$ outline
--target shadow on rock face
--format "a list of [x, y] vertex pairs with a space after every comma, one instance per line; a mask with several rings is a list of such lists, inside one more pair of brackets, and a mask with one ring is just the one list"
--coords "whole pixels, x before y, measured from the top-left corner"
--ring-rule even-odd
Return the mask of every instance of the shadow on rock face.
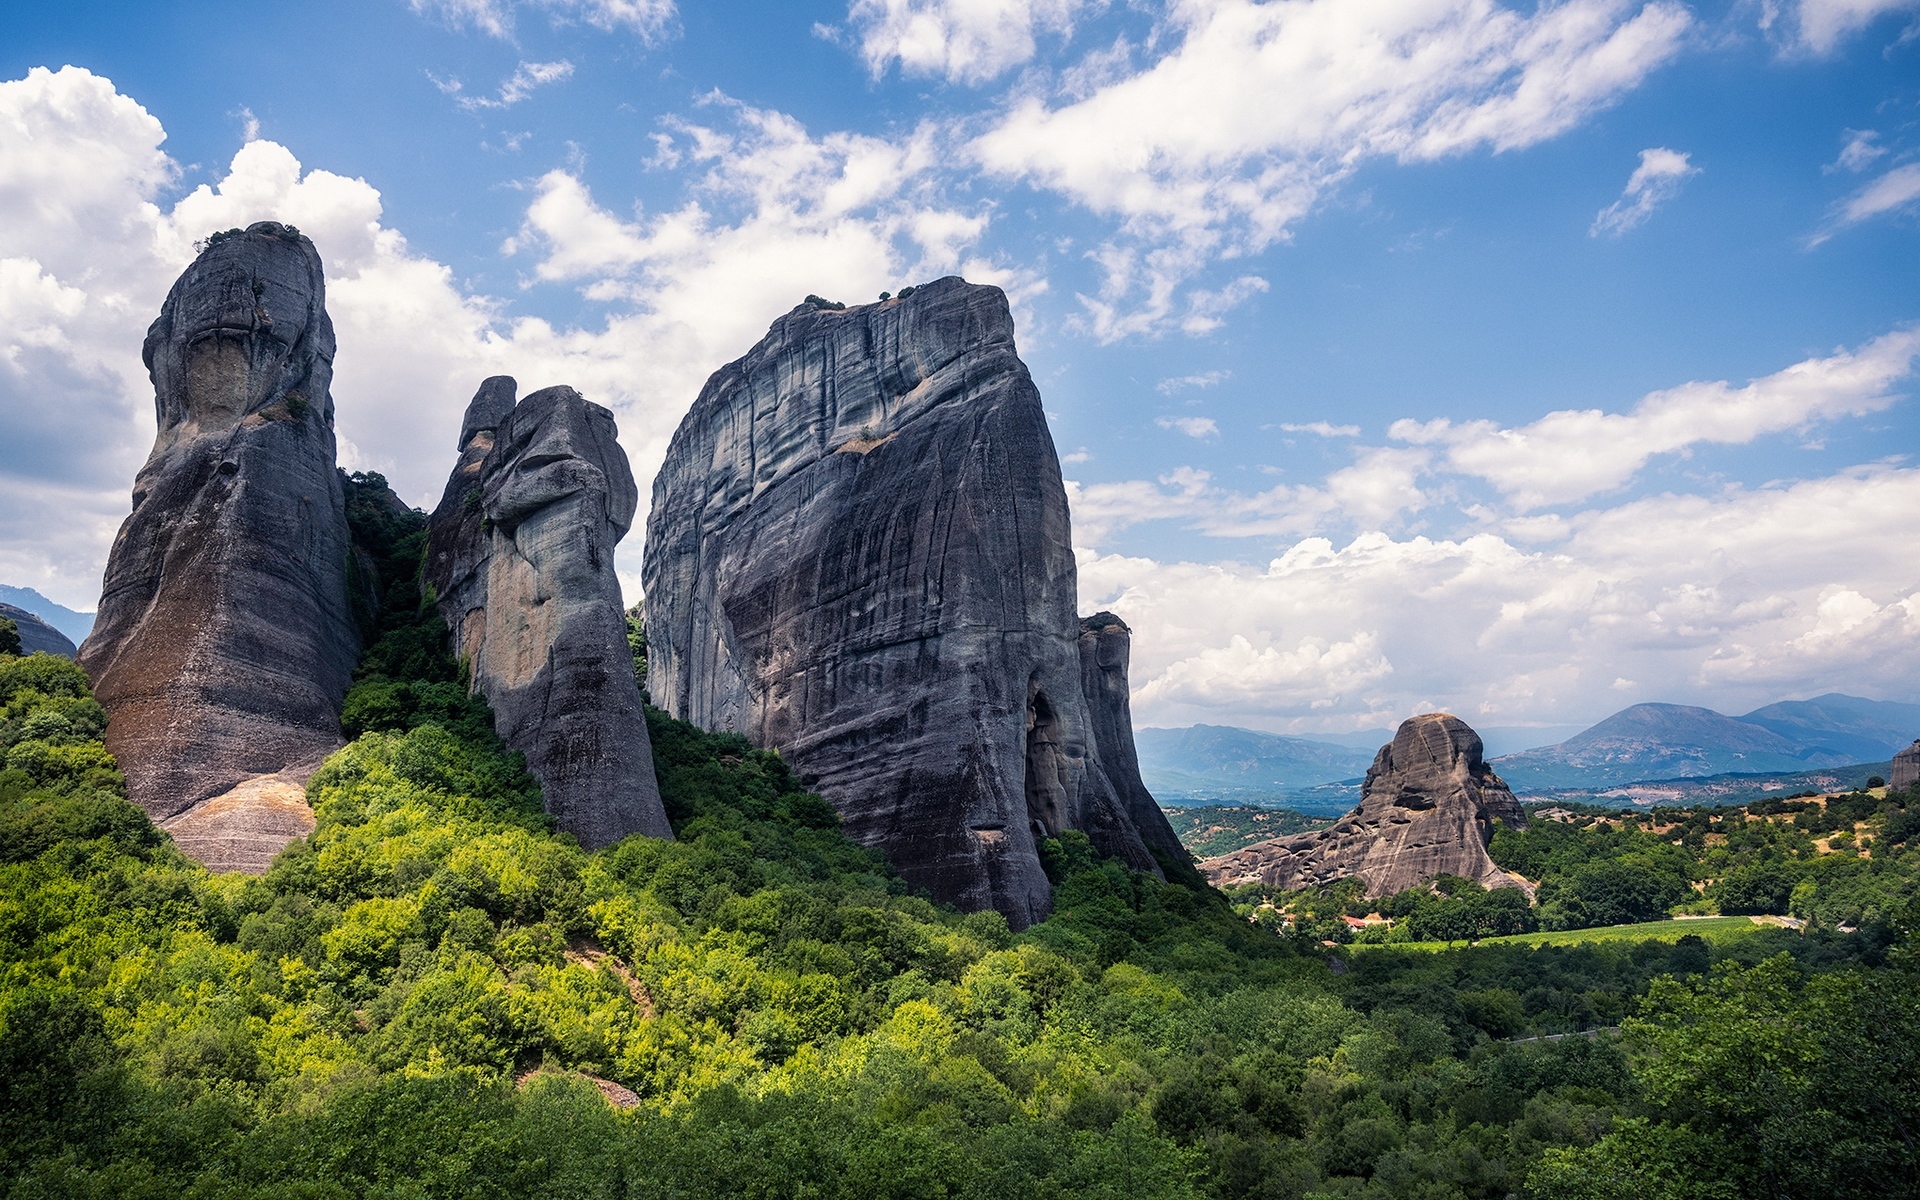
[[272, 775], [299, 783], [340, 743], [338, 710], [362, 645], [350, 604], [346, 574], [351, 548], [336, 457], [330, 384], [335, 335], [325, 309], [323, 267], [311, 242], [286, 226], [264, 222], [214, 238], [174, 285], [146, 338], [143, 353], [153, 383], [158, 430], [152, 453], [136, 478], [132, 507], [110, 553], [98, 618], [79, 655], [110, 718], [106, 741], [127, 775], [129, 796], [164, 824], [252, 779]]
[[810, 300], [785, 314], [746, 356], [714, 373], [675, 435], [655, 485], [644, 557], [650, 692], [673, 715], [774, 748], [842, 815], [849, 835], [885, 851], [907, 882], [966, 909], [996, 908], [1019, 928], [1047, 914], [1051, 895], [1036, 840], [1074, 829], [1138, 870], [1160, 872], [1150, 846], [1185, 856], [1136, 774], [1124, 701], [1124, 651], [1094, 635], [1084, 660], [1066, 494], [1037, 389], [1015, 350], [1011, 315], [1002, 292], [949, 277], [883, 303], [841, 309]]
[[1252, 882], [1291, 890], [1356, 876], [1366, 880], [1368, 896], [1389, 895], [1442, 874], [1461, 875], [1489, 887], [1518, 886], [1532, 895], [1532, 885], [1496, 866], [1486, 852], [1496, 818], [1524, 828], [1526, 815], [1506, 784], [1485, 764], [1482, 740], [1470, 726], [1451, 714], [1435, 713], [1408, 718], [1376, 756], [1363, 784], [1361, 804], [1328, 829], [1269, 840], [1199, 864], [1216, 887]]
[[525, 754], [550, 814], [589, 849], [610, 844], [632, 833], [672, 837], [655, 779], [642, 699], [633, 675], [613, 548], [630, 527], [639, 497], [611, 412], [567, 387], [546, 388], [515, 404], [516, 383], [506, 376], [485, 380], [462, 420], [458, 460], [430, 524], [427, 574], [460, 654], [471, 666], [474, 689], [489, 700], [503, 741]]

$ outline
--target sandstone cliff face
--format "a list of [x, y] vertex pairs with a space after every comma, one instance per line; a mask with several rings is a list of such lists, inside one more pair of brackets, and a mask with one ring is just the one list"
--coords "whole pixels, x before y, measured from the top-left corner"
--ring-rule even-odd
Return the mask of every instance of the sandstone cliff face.
[[[1101, 706], [1087, 703], [1066, 495], [1037, 391], [1015, 351], [1011, 316], [1002, 292], [950, 277], [882, 303], [841, 310], [809, 302], [784, 315], [746, 356], [714, 373], [675, 435], [655, 485], [644, 564], [651, 697], [670, 712], [709, 729], [735, 731], [779, 753], [842, 814], [849, 835], [886, 852], [909, 883], [968, 909], [996, 908], [1021, 927], [1047, 913], [1050, 893], [1034, 839], [1074, 828], [1139, 870], [1159, 871], [1148, 842], [1182, 853], [1163, 819], [1146, 819], [1124, 711], [1124, 642], [1092, 638], [1090, 676], [1103, 688]], [[1110, 697], [1117, 666], [1121, 701]]]
[[77, 651], [72, 642], [61, 632], [33, 613], [10, 604], [0, 603], [0, 617], [14, 622], [20, 639], [22, 654], [44, 652], [74, 658]]
[[[340, 741], [338, 709], [361, 649], [346, 578], [350, 546], [335, 452], [330, 384], [335, 335], [325, 309], [322, 264], [311, 242], [285, 227], [265, 221], [209, 245], [173, 286], [142, 350], [154, 387], [158, 431], [153, 451], [136, 478], [132, 508], [110, 553], [98, 618], [78, 657], [111, 717], [105, 740], [126, 773], [129, 795], [165, 827], [249, 780], [271, 775], [299, 784]], [[229, 827], [247, 825], [246, 804], [227, 804]], [[242, 866], [265, 869], [256, 853]]]
[[1199, 864], [1216, 887], [1255, 882], [1276, 888], [1295, 889], [1357, 876], [1366, 879], [1368, 896], [1388, 895], [1444, 873], [1473, 879], [1487, 887], [1520, 886], [1532, 894], [1530, 885], [1495, 866], [1485, 850], [1496, 818], [1524, 827], [1526, 816], [1503, 781], [1485, 766], [1481, 739], [1464, 721], [1438, 713], [1412, 717], [1400, 726], [1392, 742], [1380, 750], [1364, 781], [1361, 804], [1329, 829], [1265, 841]]
[[474, 690], [485, 696], [494, 710], [497, 730], [508, 746], [524, 753], [550, 813], [588, 848], [599, 848], [634, 833], [672, 837], [656, 781], [640, 692], [634, 679], [618, 579], [614, 571], [614, 547], [631, 525], [639, 496], [610, 412], [567, 387], [544, 388], [515, 405], [515, 380], [497, 376], [484, 382], [462, 421], [457, 465], [430, 522], [427, 574], [460, 656], [470, 665]]
[[1889, 785], [1891, 790], [1900, 790], [1920, 781], [1920, 740], [1916, 740], [1913, 744], [1896, 754], [1892, 761], [1889, 777]]

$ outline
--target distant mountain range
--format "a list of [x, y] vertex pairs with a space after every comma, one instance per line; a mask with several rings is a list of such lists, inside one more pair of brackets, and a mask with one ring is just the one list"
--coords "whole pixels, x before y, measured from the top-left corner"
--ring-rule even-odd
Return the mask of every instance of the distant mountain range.
[[[1626, 785], [1740, 774], [1788, 776], [1862, 764], [1882, 764], [1920, 735], [1920, 706], [1829, 693], [1812, 699], [1774, 703], [1737, 718], [1694, 706], [1650, 703], [1631, 706], [1578, 733], [1575, 727], [1490, 727], [1480, 730], [1493, 768], [1521, 795], [1601, 791]], [[1283, 806], [1310, 813], [1342, 812], [1358, 801], [1358, 784], [1380, 746], [1392, 739], [1386, 728], [1304, 738], [1222, 726], [1198, 725], [1179, 729], [1143, 728], [1135, 732], [1143, 778], [1154, 795], [1170, 808], [1219, 803]], [[1703, 792], [1744, 791], [1764, 785], [1744, 779], [1704, 788]], [[1555, 735], [1566, 740], [1541, 745]]]
[[58, 630], [77, 645], [82, 642], [91, 630], [95, 614], [77, 612], [55, 603], [33, 589], [0, 585], [0, 602], [15, 606], [39, 617]]
[[1209, 803], [1279, 804], [1287, 801], [1295, 791], [1362, 777], [1386, 737], [1363, 749], [1333, 743], [1222, 726], [1198, 725], [1180, 729], [1144, 728], [1136, 730], [1136, 745], [1145, 784], [1162, 803], [1175, 806]]
[[1776, 703], [1737, 718], [1699, 707], [1653, 703], [1630, 706], [1561, 743], [1494, 759], [1493, 768], [1520, 794], [1575, 788], [1605, 788], [1634, 783], [1740, 773], [1785, 773], [1885, 761], [1920, 735], [1920, 705], [1875, 701], [1832, 693], [1807, 700]]

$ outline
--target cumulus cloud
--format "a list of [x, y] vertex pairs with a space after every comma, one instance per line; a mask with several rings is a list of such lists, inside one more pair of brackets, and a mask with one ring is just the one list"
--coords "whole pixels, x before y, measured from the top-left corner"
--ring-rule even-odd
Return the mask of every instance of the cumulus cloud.
[[[90, 607], [113, 528], [152, 436], [152, 401], [138, 346], [167, 289], [209, 232], [271, 218], [299, 226], [321, 249], [339, 346], [334, 385], [343, 466], [383, 471], [410, 503], [431, 503], [445, 479], [439, 447], [481, 377], [513, 373], [526, 389], [564, 381], [613, 409], [643, 485], [708, 371], [750, 347], [773, 318], [809, 292], [838, 288], [851, 297], [951, 270], [1008, 287], [1016, 302], [1043, 285], [971, 254], [986, 217], [929, 202], [916, 190], [929, 149], [924, 139], [896, 143], [838, 135], [815, 139], [782, 115], [716, 101], [720, 122], [676, 124], [670, 137], [694, 173], [691, 200], [674, 211], [628, 220], [598, 205], [580, 178], [561, 170], [539, 179], [510, 251], [527, 257], [534, 280], [568, 283], [607, 303], [610, 315], [595, 327], [560, 328], [463, 289], [446, 266], [419, 254], [384, 220], [380, 193], [365, 181], [305, 167], [286, 146], [255, 139], [242, 146], [220, 178], [168, 203], [176, 168], [163, 152], [161, 124], [104, 78], [73, 67], [0, 84], [0, 573], [78, 607]], [[48, 496], [68, 518], [47, 520]]]
[[1046, 187], [1120, 222], [1122, 237], [1094, 252], [1105, 279], [1098, 295], [1082, 298], [1095, 334], [1111, 338], [1173, 324], [1202, 332], [1262, 283], [1246, 276], [1184, 311], [1178, 293], [1184, 282], [1222, 254], [1259, 250], [1284, 237], [1329, 189], [1369, 159], [1430, 160], [1480, 149], [1515, 150], [1558, 135], [1629, 91], [1679, 52], [1693, 18], [1670, 0], [1639, 5], [1613, 0], [1573, 0], [1523, 13], [1483, 0], [1441, 0], [1420, 4], [1355, 4], [1332, 0], [1261, 4], [1248, 0], [1198, 0], [1172, 7], [1161, 43], [1171, 47], [1146, 66], [1075, 98], [1025, 94], [971, 144], [971, 154], [989, 173]]
[[1594, 238], [1606, 233], [1617, 237], [1643, 223], [1657, 207], [1672, 199], [1688, 177], [1699, 173], [1699, 168], [1691, 166], [1688, 154], [1664, 148], [1651, 148], [1641, 151], [1639, 164], [1629, 179], [1620, 198], [1598, 213], [1588, 232]]
[[1219, 431], [1216, 421], [1212, 418], [1198, 417], [1162, 417], [1156, 419], [1156, 425], [1163, 429], [1176, 430], [1190, 437], [1201, 439], [1217, 436]]
[[1823, 358], [1809, 359], [1738, 388], [1725, 381], [1690, 383], [1646, 395], [1629, 413], [1562, 409], [1519, 428], [1503, 428], [1490, 421], [1395, 421], [1389, 435], [1411, 444], [1443, 447], [1449, 469], [1489, 481], [1521, 510], [1581, 500], [1626, 484], [1656, 455], [1680, 452], [1697, 443], [1744, 444], [1760, 436], [1839, 417], [1880, 411], [1898, 399], [1893, 386], [1910, 376], [1920, 348], [1920, 327], [1909, 327]]
[[1042, 286], [1034, 276], [1005, 268], [975, 252], [988, 216], [942, 204], [925, 186], [924, 175], [936, 157], [936, 138], [926, 129], [896, 141], [839, 132], [815, 138], [791, 117], [715, 96], [709, 106], [729, 120], [707, 124], [676, 120], [660, 152], [703, 172], [693, 183], [691, 199], [673, 211], [624, 217], [601, 206], [578, 175], [557, 169], [538, 179], [523, 224], [503, 248], [508, 254], [532, 256], [537, 279], [577, 284], [589, 298], [624, 302], [684, 330], [685, 352], [713, 366], [735, 357], [762, 334], [769, 320], [812, 291], [839, 298], [868, 296], [899, 282], [955, 273], [1006, 287], [1016, 303]]
[[1035, 57], [1037, 34], [1067, 34], [1082, 11], [1105, 6], [1098, 0], [853, 0], [847, 18], [858, 34], [861, 53], [876, 79], [895, 63], [906, 74], [945, 77], [948, 81], [973, 84], [983, 83]]
[[521, 62], [514, 73], [504, 82], [495, 97], [465, 95], [463, 85], [458, 79], [445, 80], [433, 79], [435, 85], [445, 94], [449, 95], [463, 111], [478, 112], [483, 110], [508, 108], [525, 99], [542, 86], [563, 81], [573, 76], [574, 66], [569, 60], [546, 63]]
[[1731, 489], [1714, 497], [1662, 496], [1568, 518], [1565, 538], [1548, 550], [1524, 548], [1493, 532], [1455, 539], [1364, 533], [1344, 543], [1308, 536], [1265, 564], [1163, 562], [1084, 549], [1080, 553], [1081, 606], [1112, 609], [1134, 626], [1135, 717], [1143, 723], [1234, 722], [1291, 731], [1371, 727], [1441, 707], [1475, 720], [1590, 721], [1620, 706], [1618, 679], [1644, 696], [1743, 710], [1790, 692], [1908, 696], [1920, 662], [1920, 591], [1908, 559], [1886, 548], [1904, 544], [1920, 493], [1920, 470], [1876, 465], [1789, 485]]
[[1100, 547], [1125, 528], [1152, 521], [1176, 520], [1201, 533], [1216, 537], [1299, 536], [1335, 523], [1377, 529], [1407, 511], [1425, 507], [1429, 499], [1417, 483], [1432, 457], [1425, 449], [1377, 448], [1360, 449], [1353, 464], [1333, 472], [1319, 485], [1281, 485], [1253, 494], [1218, 486], [1209, 471], [1184, 466], [1159, 476], [1156, 481], [1137, 480], [1095, 483], [1067, 482], [1077, 544]]
[[408, 0], [409, 7], [416, 13], [437, 17], [456, 27], [471, 27], [504, 41], [513, 38], [516, 10], [525, 7], [544, 11], [555, 24], [578, 21], [606, 32], [626, 31], [651, 44], [667, 31], [677, 11], [672, 0]]
[[[1920, 0], [1799, 0], [1789, 7], [1789, 20], [1785, 24], [1798, 49], [1818, 55], [1830, 54], [1839, 48], [1841, 43], [1885, 15], [1920, 10]], [[1774, 5], [1763, 8], [1763, 25], [1770, 26], [1777, 20]]]

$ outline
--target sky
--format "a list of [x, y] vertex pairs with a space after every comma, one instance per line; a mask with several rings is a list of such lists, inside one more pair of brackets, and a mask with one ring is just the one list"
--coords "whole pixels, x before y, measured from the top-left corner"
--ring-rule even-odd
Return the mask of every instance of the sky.
[[0, 0], [0, 580], [89, 610], [154, 424], [139, 341], [207, 233], [268, 218], [298, 225], [321, 251], [339, 344], [334, 389], [343, 466], [385, 473], [408, 502], [430, 508], [452, 466], [459, 413], [485, 375], [513, 373], [525, 391], [565, 382], [615, 411], [644, 499], [617, 565], [637, 600], [645, 497], [671, 434], [706, 378], [810, 292], [851, 303], [951, 273], [1006, 289], [1069, 482], [1083, 613], [1110, 608], [1132, 624], [1137, 724], [1225, 723], [1300, 735], [1376, 728], [1436, 708], [1494, 727], [1583, 725], [1641, 700], [1733, 711], [1826, 692], [1920, 701], [1920, 0], [1571, 0], [1533, 5], [1476, 0], [786, 0], [339, 0], [323, 6]]

